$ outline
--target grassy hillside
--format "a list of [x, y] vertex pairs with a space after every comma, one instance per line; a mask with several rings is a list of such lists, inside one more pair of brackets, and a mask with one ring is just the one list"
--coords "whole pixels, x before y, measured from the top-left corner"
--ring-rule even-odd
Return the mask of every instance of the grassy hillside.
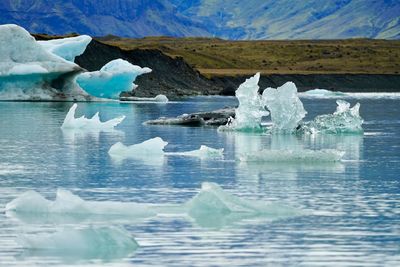
[[152, 37], [138, 39], [120, 38], [112, 36], [98, 38], [99, 41], [125, 49], [137, 48], [141, 49], [154, 48], [174, 57], [182, 57], [191, 65], [207, 76], [216, 75], [235, 75], [252, 74], [257, 71], [267, 74], [326, 74], [330, 73], [375, 74], [400, 74], [400, 40], [392, 40], [353, 39], [343, 40], [315, 40], [271, 41], [229, 41], [212, 38], [186, 38]]

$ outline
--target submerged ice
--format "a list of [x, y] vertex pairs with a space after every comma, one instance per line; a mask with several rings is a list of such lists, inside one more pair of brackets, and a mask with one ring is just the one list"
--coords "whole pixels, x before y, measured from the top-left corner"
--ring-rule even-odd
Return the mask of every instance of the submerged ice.
[[152, 71], [150, 68], [145, 67], [143, 68], [136, 65], [133, 65], [127, 61], [120, 59], [111, 61], [105, 65], [98, 71], [90, 72], [86, 72], [79, 75], [76, 80], [80, 87], [93, 96], [105, 98], [118, 98], [120, 93], [123, 91], [131, 91], [137, 87], [133, 82], [135, 81], [136, 77], [142, 74], [148, 73]]
[[126, 118], [123, 116], [116, 118], [103, 122], [100, 121], [99, 115], [98, 111], [92, 118], [87, 118], [83, 116], [75, 118], [75, 114], [78, 104], [74, 103], [67, 114], [61, 127], [63, 129], [87, 130], [95, 130], [108, 129], [112, 129], [122, 122]]
[[[62, 217], [67, 218], [71, 217], [79, 219], [90, 218], [95, 218], [100, 215], [110, 220], [125, 216], [129, 218], [146, 218], [158, 215], [167, 214], [170, 216], [189, 216], [195, 220], [198, 224], [208, 227], [221, 227], [244, 219], [257, 217], [271, 219], [278, 219], [284, 217], [300, 215], [298, 211], [292, 208], [276, 202], [269, 203], [253, 200], [245, 200], [231, 194], [223, 190], [218, 184], [205, 182], [203, 183], [200, 191], [191, 199], [185, 203], [167, 205], [164, 203], [152, 204], [129, 202], [97, 201], [86, 201], [66, 190], [58, 189], [56, 197], [54, 201], [48, 200], [38, 193], [34, 191], [27, 191], [7, 204], [5, 208], [7, 215], [13, 216], [19, 218], [21, 214], [27, 214], [36, 219], [47, 220], [53, 217]], [[35, 217], [38, 213], [39, 217]]]
[[40, 251], [44, 253], [48, 253], [53, 256], [68, 257], [74, 256], [78, 259], [87, 258], [92, 259], [108, 259], [125, 257], [135, 251], [139, 246], [139, 245], [129, 232], [122, 228], [118, 227], [99, 227], [92, 226], [80, 229], [68, 228], [61, 229], [53, 233], [25, 234], [19, 236], [19, 242], [22, 247], [29, 250]]
[[262, 150], [243, 154], [239, 156], [239, 161], [254, 162], [301, 162], [316, 163], [333, 162], [337, 162], [341, 160], [344, 155], [344, 152], [332, 149], [313, 150], [307, 149], [302, 149], [292, 150], [288, 149], [278, 150], [266, 150]]
[[91, 42], [92, 38], [87, 35], [82, 35], [80, 36], [72, 37], [68, 38], [56, 39], [44, 41], [37, 41], [41, 46], [48, 51], [69, 61], [74, 62], [75, 58], [76, 57], [84, 53], [88, 44]]

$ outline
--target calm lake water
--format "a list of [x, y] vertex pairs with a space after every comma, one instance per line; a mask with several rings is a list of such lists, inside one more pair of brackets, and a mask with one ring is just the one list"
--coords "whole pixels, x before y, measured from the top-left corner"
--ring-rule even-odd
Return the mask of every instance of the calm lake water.
[[[50, 199], [54, 199], [57, 188], [68, 189], [86, 200], [156, 203], [184, 203], [199, 191], [203, 181], [215, 182], [228, 192], [245, 199], [287, 204], [303, 212], [301, 216], [275, 220], [256, 219], [210, 225], [200, 223], [184, 217], [160, 216], [144, 220], [62, 222], [28, 221], [8, 215], [2, 210], [0, 214], [0, 266], [108, 265], [113, 266], [309, 266], [400, 266], [400, 98], [369, 98], [364, 96], [359, 99], [348, 99], [352, 103], [361, 102], [360, 114], [365, 120], [363, 135], [278, 136], [219, 132], [214, 128], [195, 128], [171, 126], [147, 126], [142, 124], [145, 120], [199, 111], [207, 111], [237, 104], [235, 98], [209, 97], [190, 98], [185, 101], [164, 104], [148, 103], [78, 103], [77, 115], [91, 116], [99, 110], [102, 120], [124, 115], [128, 117], [113, 132], [64, 132], [59, 128], [72, 103], [44, 103], [0, 102], [0, 209], [26, 190], [33, 189]], [[18, 242], [20, 235], [48, 233], [67, 227], [82, 228], [93, 224], [124, 227], [141, 246], [131, 254], [112, 250], [100, 255], [70, 255], [60, 252], [23, 249]], [[107, 152], [110, 146], [119, 141], [129, 146], [157, 136], [170, 143], [165, 150], [171, 152], [198, 149], [201, 144], [216, 148], [225, 148], [224, 159], [208, 160], [186, 157], [167, 156], [161, 161], [126, 160], [121, 163], [113, 162]], [[343, 162], [335, 164], [248, 164], [235, 161], [237, 154], [263, 148], [308, 148], [315, 149], [332, 148], [346, 151]], [[310, 120], [318, 114], [332, 113], [336, 109], [335, 99], [302, 99], [308, 114], [306, 120]], [[75, 239], [65, 240], [73, 247]]]

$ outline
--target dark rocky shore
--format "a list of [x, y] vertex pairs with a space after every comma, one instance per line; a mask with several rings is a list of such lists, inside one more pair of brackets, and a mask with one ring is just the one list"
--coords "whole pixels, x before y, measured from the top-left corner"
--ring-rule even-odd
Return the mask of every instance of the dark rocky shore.
[[[82, 67], [90, 71], [98, 70], [104, 65], [113, 59], [122, 58], [136, 65], [150, 67], [154, 72], [144, 75], [138, 77], [135, 83], [140, 86], [133, 92], [133, 96], [146, 97], [153, 97], [159, 94], [163, 94], [172, 99], [177, 97], [193, 95], [233, 95], [236, 89], [248, 76], [214, 76], [207, 78], [184, 61], [181, 57], [173, 58], [156, 49], [143, 49], [125, 50], [93, 40], [87, 48], [84, 54], [76, 58], [76, 63]], [[352, 92], [400, 92], [400, 75], [383, 74], [278, 74], [273, 74], [269, 75], [262, 75], [259, 84], [262, 89], [268, 87], [278, 87], [288, 81], [293, 81], [300, 91], [304, 91], [317, 88], [329, 89], [333, 91]]]

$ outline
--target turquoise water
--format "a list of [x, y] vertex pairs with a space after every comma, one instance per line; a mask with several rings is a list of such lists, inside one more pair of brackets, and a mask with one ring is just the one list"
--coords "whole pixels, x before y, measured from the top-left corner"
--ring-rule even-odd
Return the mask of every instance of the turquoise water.
[[[200, 190], [201, 183], [206, 181], [218, 183], [227, 192], [245, 199], [286, 204], [302, 212], [301, 216], [275, 220], [255, 219], [221, 222], [217, 224], [195, 221], [189, 217], [159, 216], [141, 220], [132, 219], [85, 221], [60, 220], [55, 221], [31, 220], [8, 215], [2, 210], [0, 214], [0, 266], [110, 265], [115, 266], [216, 266], [224, 265], [239, 266], [311, 266], [394, 266], [400, 263], [400, 98], [350, 98], [352, 106], [358, 100], [361, 104], [360, 114], [365, 120], [364, 135], [285, 136], [218, 132], [215, 128], [196, 128], [169, 126], [149, 126], [141, 124], [146, 120], [199, 111], [206, 111], [236, 104], [235, 98], [200, 97], [165, 104], [145, 103], [78, 103], [77, 115], [91, 116], [98, 111], [104, 120], [124, 115], [128, 118], [112, 132], [63, 132], [60, 127], [71, 103], [44, 103], [0, 102], [0, 209], [26, 190], [33, 189], [50, 199], [54, 199], [57, 188], [66, 188], [86, 200], [133, 202], [162, 204], [187, 202]], [[60, 251], [24, 249], [17, 240], [27, 234], [34, 236], [67, 228], [84, 228], [92, 225], [124, 227], [140, 246], [136, 251], [103, 250], [88, 254], [72, 254]], [[201, 144], [216, 148], [225, 148], [224, 159], [203, 160], [198, 158], [169, 156], [161, 160], [126, 160], [121, 163], [113, 162], [107, 153], [110, 146], [119, 141], [127, 145], [138, 143], [158, 135], [169, 143], [165, 151], [174, 152], [198, 149]], [[262, 148], [307, 148], [316, 149], [331, 148], [346, 151], [343, 162], [332, 164], [252, 164], [235, 161], [235, 157], [241, 153]], [[311, 119], [318, 114], [331, 113], [336, 109], [335, 99], [307, 99], [302, 100], [308, 113], [306, 120]], [[76, 246], [76, 240], [66, 238], [66, 246]]]

